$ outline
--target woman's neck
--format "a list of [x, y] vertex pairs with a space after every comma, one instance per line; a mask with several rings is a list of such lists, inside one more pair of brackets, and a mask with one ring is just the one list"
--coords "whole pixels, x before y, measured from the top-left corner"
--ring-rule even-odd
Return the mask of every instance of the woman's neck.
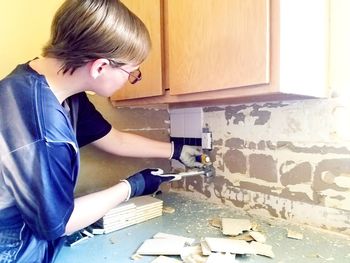
[[50, 88], [60, 103], [61, 103], [67, 98], [77, 93], [81, 92], [85, 90], [87, 86], [83, 80], [87, 79], [86, 73], [86, 69], [84, 66], [75, 70], [73, 75], [68, 72], [64, 73], [61, 69], [63, 63], [59, 60], [54, 58], [41, 57], [30, 62], [29, 66], [39, 74], [43, 75], [46, 79]]

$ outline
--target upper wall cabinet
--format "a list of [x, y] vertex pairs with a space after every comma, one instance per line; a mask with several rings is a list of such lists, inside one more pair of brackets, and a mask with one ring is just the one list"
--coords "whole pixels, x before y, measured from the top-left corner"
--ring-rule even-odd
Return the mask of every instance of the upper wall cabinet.
[[164, 24], [165, 50], [164, 54], [166, 87], [170, 90], [170, 94], [174, 95], [216, 90], [258, 84], [269, 83], [269, 0], [261, 0], [170, 0], [165, 2]]
[[[295, 0], [291, 1], [267, 0], [152, 0], [152, 9], [150, 1], [133, 0], [123, 1], [138, 15], [143, 19], [151, 32], [154, 47], [149, 60], [153, 60], [152, 56], [159, 56], [156, 64], [162, 69], [157, 72], [147, 68], [148, 59], [141, 67], [144, 78], [137, 87], [125, 87], [111, 98], [113, 105], [135, 105], [165, 103], [173, 103], [190, 104], [223, 100], [238, 101], [279, 99], [283, 98], [322, 97], [327, 95], [328, 65], [329, 0]], [[157, 84], [147, 83], [147, 79], [157, 80]], [[156, 86], [159, 93], [153, 93]]]
[[161, 95], [163, 94], [162, 73], [162, 67], [161, 58], [162, 54], [161, 49], [161, 30], [162, 32], [161, 23], [161, 4], [160, 0], [149, 0], [145, 1], [141, 0], [122, 0], [122, 2], [140, 18], [145, 24], [149, 31], [152, 42], [152, 49], [146, 61], [141, 65], [140, 69], [142, 73], [142, 80], [133, 85], [128, 83], [126, 84], [124, 88], [116, 92], [111, 98], [113, 100], [122, 100], [147, 97]]

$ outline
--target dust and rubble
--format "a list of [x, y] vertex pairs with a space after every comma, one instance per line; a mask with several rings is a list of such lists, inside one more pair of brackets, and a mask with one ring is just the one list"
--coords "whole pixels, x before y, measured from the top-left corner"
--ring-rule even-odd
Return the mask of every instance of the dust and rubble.
[[[322, 237], [323, 232], [327, 235], [334, 234], [329, 231], [293, 223], [280, 219], [266, 217], [260, 217], [250, 214], [246, 211], [237, 209], [236, 210], [223, 204], [209, 204], [205, 198], [196, 199], [188, 198], [181, 193], [180, 202], [178, 199], [175, 205], [172, 203], [176, 212], [168, 216], [173, 227], [169, 228], [171, 234], [174, 229], [182, 229], [182, 232], [175, 231], [196, 239], [196, 242], [192, 245], [184, 245], [176, 255], [165, 255], [161, 253], [159, 255], [166, 256], [177, 259], [181, 258], [182, 262], [200, 263], [201, 262], [238, 262], [243, 259], [244, 262], [250, 257], [255, 263], [256, 257], [262, 257], [267, 259], [261, 262], [280, 262], [280, 258], [276, 258], [275, 251], [276, 249], [281, 256], [281, 251], [290, 251], [291, 254], [303, 249], [303, 253], [297, 255], [307, 261], [312, 258], [318, 258], [327, 261], [335, 260], [335, 258], [317, 246], [318, 242], [325, 242], [327, 237]], [[346, 244], [328, 241], [332, 247], [338, 247], [344, 248], [350, 245], [349, 238]], [[321, 238], [315, 240], [310, 236], [304, 234], [314, 232], [312, 236], [317, 233], [321, 233]], [[289, 255], [285, 257], [286, 262], [293, 257]], [[309, 246], [312, 243], [309, 250], [305, 249], [305, 245]], [[287, 241], [287, 239], [293, 240], [295, 241]]]

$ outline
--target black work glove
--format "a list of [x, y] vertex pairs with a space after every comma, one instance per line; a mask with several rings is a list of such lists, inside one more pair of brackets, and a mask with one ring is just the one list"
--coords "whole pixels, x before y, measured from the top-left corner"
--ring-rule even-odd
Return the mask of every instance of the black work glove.
[[203, 166], [203, 164], [196, 160], [200, 160], [200, 157], [202, 153], [200, 149], [200, 147], [181, 144], [182, 143], [176, 143], [174, 140], [173, 145], [173, 154], [171, 158], [179, 161], [188, 167], [197, 167], [199, 168]]
[[162, 169], [156, 168], [151, 169], [149, 168], [150, 169], [145, 169], [133, 175], [126, 179], [126, 180], [130, 185], [130, 196], [129, 198], [137, 196], [146, 195], [155, 193], [158, 189], [161, 183], [169, 181], [175, 178], [174, 176], [166, 176], [162, 177], [163, 171]]

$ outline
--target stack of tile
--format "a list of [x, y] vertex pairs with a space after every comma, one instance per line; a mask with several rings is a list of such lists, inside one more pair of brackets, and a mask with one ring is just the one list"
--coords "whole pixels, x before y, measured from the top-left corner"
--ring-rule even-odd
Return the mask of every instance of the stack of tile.
[[93, 233], [105, 234], [148, 220], [162, 215], [163, 201], [153, 197], [149, 196], [143, 196], [137, 197], [131, 199], [127, 202], [123, 203], [112, 209], [108, 212], [92, 226], [93, 230]]

